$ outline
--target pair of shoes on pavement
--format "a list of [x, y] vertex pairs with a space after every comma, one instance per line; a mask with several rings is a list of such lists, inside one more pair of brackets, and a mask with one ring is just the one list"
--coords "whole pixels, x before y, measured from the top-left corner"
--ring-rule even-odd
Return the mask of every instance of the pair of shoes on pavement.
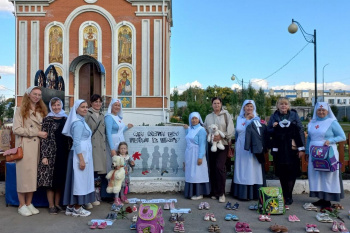
[[24, 205], [20, 208], [18, 208], [18, 213], [23, 216], [29, 216], [33, 215], [38, 214], [40, 213], [38, 209], [37, 209], [31, 204], [29, 205]]
[[98, 222], [93, 222], [93, 223], [90, 227], [90, 229], [97, 229], [95, 228], [101, 229], [105, 229], [107, 227], [107, 223], [105, 222], [101, 222], [99, 225]]
[[210, 206], [208, 202], [201, 202], [198, 207], [199, 210], [203, 210], [204, 209], [209, 210], [210, 208]]
[[178, 232], [182, 233], [185, 232], [184, 223], [182, 222], [175, 222], [174, 231], [174, 232]]
[[231, 210], [237, 210], [239, 207], [239, 203], [237, 202], [233, 205], [229, 202], [227, 202], [225, 206], [226, 209]]
[[288, 220], [290, 222], [298, 222], [301, 220], [295, 215], [289, 215]]
[[349, 232], [349, 231], [345, 226], [343, 222], [341, 222], [333, 221], [332, 227], [332, 231], [335, 232]]

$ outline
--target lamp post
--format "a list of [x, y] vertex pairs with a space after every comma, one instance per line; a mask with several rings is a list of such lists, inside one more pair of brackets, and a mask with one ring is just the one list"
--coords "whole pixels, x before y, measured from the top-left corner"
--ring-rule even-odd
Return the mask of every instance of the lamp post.
[[329, 63], [327, 63], [327, 64], [323, 66], [323, 102], [325, 102], [324, 95], [325, 86], [324, 79], [324, 70], [327, 65], [329, 65]]
[[313, 35], [305, 32], [305, 31], [299, 22], [298, 22], [293, 19], [292, 18], [292, 23], [289, 25], [288, 30], [291, 34], [293, 34], [297, 32], [298, 28], [300, 28], [305, 40], [309, 43], [313, 43], [314, 45], [314, 73], [315, 91], [315, 99], [314, 103], [316, 106], [317, 100], [317, 57], [316, 50], [317, 52], [316, 39], [316, 30], [314, 30], [314, 34]]
[[242, 83], [241, 86], [242, 84], [242, 89], [241, 94], [242, 102], [243, 104], [243, 90], [244, 88], [243, 83], [243, 79], [240, 81], [237, 77], [236, 75], [232, 74], [231, 79], [232, 81], [237, 80], [237, 82], [241, 82]]

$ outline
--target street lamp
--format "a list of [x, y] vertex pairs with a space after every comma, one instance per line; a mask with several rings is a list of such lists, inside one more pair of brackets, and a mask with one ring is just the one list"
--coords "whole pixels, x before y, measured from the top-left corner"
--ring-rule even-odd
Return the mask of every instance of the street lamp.
[[316, 43], [316, 30], [314, 30], [314, 34], [313, 35], [305, 32], [305, 31], [299, 22], [298, 22], [293, 19], [292, 18], [292, 22], [288, 28], [288, 31], [292, 34], [296, 33], [298, 29], [298, 27], [300, 28], [305, 40], [309, 43], [313, 43], [314, 45], [314, 73], [315, 91], [315, 99], [314, 103], [316, 106], [317, 100], [317, 57], [316, 52], [317, 48]]
[[241, 93], [242, 103], [243, 101], [243, 90], [244, 88], [243, 83], [243, 79], [240, 81], [237, 77], [236, 75], [232, 74], [231, 79], [232, 81], [237, 80], [237, 82], [241, 82], [242, 84], [242, 89]]
[[214, 91], [215, 97], [217, 97], [217, 91], [216, 90]]
[[323, 66], [323, 102], [325, 102], [324, 95], [325, 84], [324, 81], [324, 70], [327, 65], [329, 65], [329, 63], [327, 63], [327, 64]]

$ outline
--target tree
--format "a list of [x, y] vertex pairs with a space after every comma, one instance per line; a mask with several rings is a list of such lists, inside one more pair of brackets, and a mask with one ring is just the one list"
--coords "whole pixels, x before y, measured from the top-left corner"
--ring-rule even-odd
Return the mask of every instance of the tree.
[[247, 99], [251, 99], [252, 100], [254, 99], [256, 94], [256, 90], [252, 87], [251, 83], [249, 83], [246, 94], [247, 96], [246, 100]]
[[177, 116], [178, 107], [177, 105], [179, 97], [177, 88], [175, 86], [173, 93], [174, 108], [173, 109], [174, 114], [172, 115]]
[[206, 116], [212, 111], [211, 105], [210, 103], [206, 103], [202, 104], [198, 102], [189, 102], [188, 101], [187, 106], [184, 110], [182, 115], [182, 119], [185, 124], [189, 124], [189, 123], [188, 119], [191, 112], [199, 112], [204, 122]]
[[291, 101], [291, 104], [294, 106], [307, 106], [307, 104], [304, 98], [297, 98], [293, 101]]
[[266, 100], [265, 99], [265, 95], [264, 90], [260, 87], [260, 88], [258, 92], [255, 97], [256, 109], [257, 112], [260, 117], [264, 117], [266, 112], [265, 108], [265, 104]]

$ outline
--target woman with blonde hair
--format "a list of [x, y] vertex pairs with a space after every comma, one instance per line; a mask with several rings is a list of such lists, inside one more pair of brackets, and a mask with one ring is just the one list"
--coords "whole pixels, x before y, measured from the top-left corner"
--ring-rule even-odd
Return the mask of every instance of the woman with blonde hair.
[[37, 172], [40, 153], [40, 138], [46, 139], [47, 133], [41, 130], [42, 120], [47, 114], [47, 109], [42, 99], [41, 87], [33, 86], [26, 90], [22, 100], [20, 108], [15, 113], [14, 118], [13, 131], [16, 136], [16, 146], [21, 146], [23, 149], [23, 159], [16, 161], [16, 173], [17, 189], [19, 204], [18, 213], [23, 216], [30, 216], [34, 214], [38, 214], [39, 210], [34, 207], [32, 203], [33, 194], [37, 188]]
[[274, 157], [275, 169], [275, 174], [279, 177], [286, 205], [290, 205], [293, 203], [292, 194], [296, 180], [296, 178], [300, 176], [300, 158], [305, 155], [305, 138], [303, 126], [296, 110], [292, 109], [289, 100], [286, 98], [280, 98], [276, 103], [277, 110], [272, 115], [268, 123], [268, 134], [272, 137], [271, 148], [272, 146], [271, 153]]

